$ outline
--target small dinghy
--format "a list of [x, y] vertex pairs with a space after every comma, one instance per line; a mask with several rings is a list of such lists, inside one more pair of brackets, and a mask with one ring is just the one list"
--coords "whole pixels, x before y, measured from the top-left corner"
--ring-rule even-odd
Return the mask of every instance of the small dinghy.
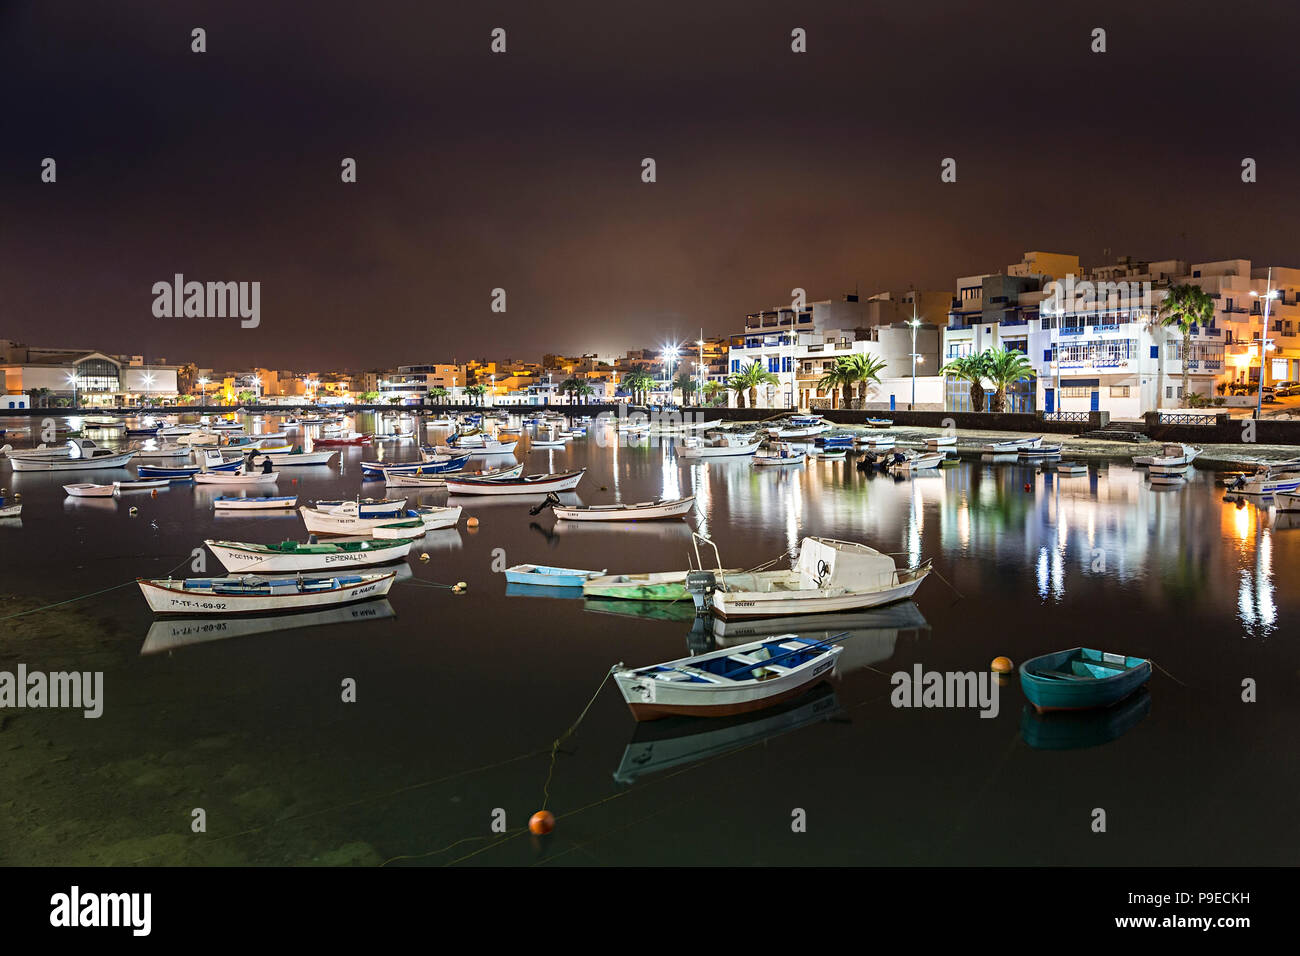
[[778, 442], [770, 452], [756, 454], [753, 458], [753, 465], [761, 467], [768, 467], [791, 466], [802, 464], [806, 461], [808, 455], [801, 449], [796, 449], [788, 443]]
[[1032, 460], [1045, 459], [1059, 457], [1061, 453], [1061, 445], [1040, 445], [1020, 449], [1017, 454], [1019, 459], [1024, 460]]
[[111, 497], [115, 491], [114, 483], [104, 485], [89, 483], [77, 483], [62, 486], [68, 496], [80, 498], [103, 497]]
[[1088, 469], [1087, 465], [1079, 462], [1058, 462], [1054, 469], [1057, 474], [1063, 476], [1084, 476], [1088, 474]]
[[447, 489], [450, 494], [469, 495], [505, 495], [525, 493], [557, 493], [571, 491], [577, 487], [585, 473], [585, 468], [575, 472], [532, 475], [509, 479], [482, 479], [447, 477]]
[[990, 442], [981, 447], [984, 453], [998, 454], [1008, 454], [1041, 446], [1042, 440], [1041, 435], [1027, 439], [1016, 438]]
[[896, 451], [885, 461], [885, 467], [889, 472], [908, 473], [938, 468], [946, 457], [946, 453], [941, 451], [929, 452], [904, 452]]
[[380, 564], [404, 558], [409, 554], [411, 539], [380, 541], [368, 540], [325, 543], [310, 541], [304, 544], [292, 540], [270, 545], [230, 541], [205, 540], [205, 544], [215, 555], [228, 572], [292, 572], [324, 569], [339, 566], [360, 566]]
[[886, 428], [892, 425], [892, 420], [881, 418], [866, 418], [865, 423], [868, 427], [875, 428]]
[[843, 646], [791, 634], [631, 670], [617, 664], [612, 674], [636, 721], [652, 720], [675, 715], [723, 717], [764, 709], [801, 695], [832, 673]]
[[950, 447], [956, 445], [957, 439], [955, 435], [942, 435], [925, 438], [925, 443], [926, 447], [932, 449], [943, 447]]
[[245, 497], [237, 496], [219, 496], [213, 499], [214, 509], [219, 510], [282, 510], [295, 508], [298, 496]]
[[552, 493], [545, 502], [530, 510], [530, 514], [536, 514], [546, 507], [551, 507], [554, 515], [558, 519], [572, 521], [631, 521], [664, 520], [683, 517], [694, 508], [695, 496], [630, 504], [616, 504], [585, 506], [562, 506], [558, 497]]
[[[446, 487], [447, 475], [432, 475], [397, 473], [392, 473], [385, 476], [386, 487], [406, 487], [436, 489]], [[472, 477], [487, 480], [501, 480], [517, 478], [523, 474], [523, 463], [512, 467], [479, 472], [462, 472], [452, 473], [459, 477]]]
[[345, 604], [386, 595], [396, 577], [396, 572], [331, 577], [262, 578], [250, 575], [243, 577], [176, 579], [138, 579], [138, 585], [154, 614], [232, 615], [320, 608]]
[[354, 432], [347, 436], [335, 436], [318, 438], [313, 443], [315, 447], [354, 446], [367, 445], [371, 443], [373, 439], [371, 435]]
[[1135, 692], [1149, 680], [1152, 667], [1150, 660], [1079, 647], [1040, 656], [1024, 662], [1019, 669], [1021, 687], [1030, 703], [1041, 712], [1060, 710], [1078, 710], [1108, 707]]
[[407, 504], [407, 498], [384, 498], [380, 499], [370, 498], [352, 500], [320, 500], [314, 503], [317, 509], [324, 512], [338, 512], [347, 504], [356, 504], [359, 516], [364, 518], [379, 517], [398, 517], [403, 515]]
[[520, 564], [505, 570], [507, 583], [552, 587], [581, 588], [587, 580], [605, 575], [605, 570], [585, 570], [561, 568], [528, 564]]
[[1133, 465], [1141, 467], [1147, 467], [1158, 464], [1172, 465], [1177, 464], [1190, 464], [1203, 450], [1198, 446], [1179, 443], [1166, 443], [1160, 454], [1147, 456], [1136, 456], [1132, 458]]
[[470, 457], [467, 452], [453, 455], [431, 455], [419, 462], [404, 462], [362, 461], [361, 466], [364, 478], [386, 478], [393, 475], [426, 475], [441, 474], [461, 470]]
[[169, 487], [171, 483], [170, 479], [146, 479], [142, 480], [114, 481], [114, 489], [119, 492], [126, 491], [149, 490]]
[[193, 479], [196, 484], [226, 484], [230, 485], [269, 484], [275, 483], [279, 476], [278, 472], [261, 473], [257, 472], [250, 474], [219, 471], [194, 474]]
[[894, 436], [890, 435], [862, 435], [855, 438], [855, 444], [863, 448], [870, 450], [884, 450], [893, 448], [896, 440]]

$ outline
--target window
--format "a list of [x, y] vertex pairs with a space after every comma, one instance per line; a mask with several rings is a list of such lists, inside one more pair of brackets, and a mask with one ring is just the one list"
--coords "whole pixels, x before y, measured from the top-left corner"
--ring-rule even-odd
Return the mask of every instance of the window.
[[1158, 351], [1158, 346], [1153, 344], [1150, 348], [1150, 358], [1154, 359], [1158, 359], [1159, 356]]
[[769, 372], [774, 373], [778, 372], [780, 368], [780, 359], [776, 357], [769, 357], [767, 364]]
[[1060, 390], [1060, 394], [1062, 398], [1086, 398], [1090, 396], [1091, 388], [1084, 386], [1062, 386]]
[[1166, 386], [1166, 399], [1172, 399], [1173, 395], [1173, 386]]
[[1050, 363], [1052, 359], [1052, 351], [1050, 348], [1044, 350], [1043, 361], [1046, 363]]
[[793, 359], [790, 357], [784, 357], [782, 360], [782, 372], [791, 372], [793, 369]]
[[1128, 398], [1130, 393], [1130, 386], [1125, 385], [1123, 386], [1110, 386], [1109, 391], [1110, 398]]
[[740, 367], [741, 363], [739, 359], [732, 359], [731, 364], [731, 370], [734, 374], [740, 372]]

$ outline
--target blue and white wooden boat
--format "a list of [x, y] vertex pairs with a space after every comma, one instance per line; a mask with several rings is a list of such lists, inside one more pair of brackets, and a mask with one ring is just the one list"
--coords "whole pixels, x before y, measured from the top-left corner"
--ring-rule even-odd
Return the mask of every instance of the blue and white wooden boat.
[[854, 437], [852, 434], [840, 433], [838, 434], [822, 435], [815, 438], [815, 444], [824, 448], [851, 448], [854, 442]]
[[832, 674], [843, 646], [794, 634], [789, 634], [636, 669], [625, 669], [621, 663], [613, 669], [614, 678], [635, 719], [641, 721], [677, 715], [723, 717], [763, 709], [805, 694], [811, 687]]
[[1030, 703], [1041, 712], [1061, 710], [1080, 710], [1107, 707], [1125, 698], [1147, 683], [1151, 675], [1152, 663], [1147, 659], [1077, 647], [1036, 657], [1024, 662], [1019, 670], [1022, 689]]
[[214, 509], [231, 511], [254, 510], [282, 510], [295, 508], [297, 502], [297, 496], [277, 496], [255, 497], [231, 496], [218, 496], [213, 499]]
[[158, 425], [148, 427], [127, 427], [126, 432], [127, 437], [156, 437], [162, 426]]
[[[404, 514], [406, 507], [407, 499], [404, 497], [376, 499], [372, 498], [355, 499], [359, 516], [364, 518], [387, 517], [396, 517]], [[351, 504], [354, 500], [319, 500], [314, 503], [317, 509], [327, 512], [337, 512], [346, 504]]]
[[369, 478], [383, 478], [389, 475], [434, 475], [461, 470], [471, 456], [466, 451], [451, 456], [431, 454], [424, 460], [417, 462], [362, 461], [361, 465], [363, 476]]
[[171, 467], [165, 466], [153, 466], [141, 464], [137, 466], [137, 474], [140, 479], [156, 479], [165, 478], [175, 480], [189, 480], [202, 469], [196, 465]]
[[529, 564], [522, 564], [506, 569], [505, 574], [508, 583], [534, 585], [552, 587], [573, 587], [580, 588], [589, 579], [602, 576], [606, 573], [606, 569], [596, 570], [586, 570], [562, 568]]

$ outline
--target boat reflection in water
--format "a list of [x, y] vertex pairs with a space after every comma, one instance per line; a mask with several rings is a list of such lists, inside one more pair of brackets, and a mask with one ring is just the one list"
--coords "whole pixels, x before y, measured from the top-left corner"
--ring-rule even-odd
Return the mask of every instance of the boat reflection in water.
[[140, 652], [142, 656], [172, 651], [183, 647], [236, 637], [244, 637], [271, 632], [393, 618], [394, 611], [387, 598], [368, 602], [312, 612], [248, 617], [177, 618], [157, 620], [151, 625]]
[[[685, 623], [692, 621], [696, 616], [693, 603], [688, 599], [673, 601], [645, 601], [592, 597], [585, 597], [584, 602], [584, 610], [598, 613], [609, 614], [625, 617]], [[582, 589], [578, 589], [580, 597]]]
[[1032, 749], [1047, 750], [1081, 749], [1109, 743], [1131, 730], [1150, 712], [1151, 698], [1149, 691], [1144, 687], [1136, 693], [1111, 707], [1100, 710], [1039, 714], [1033, 706], [1026, 704], [1022, 712], [1020, 728], [1023, 739]]
[[508, 582], [505, 593], [507, 597], [524, 597], [562, 599], [582, 599], [582, 589], [578, 587], [571, 587], [527, 584]]
[[719, 648], [751, 642], [765, 636], [790, 633], [838, 644], [844, 647], [837, 664], [836, 674], [841, 675], [887, 660], [894, 655], [898, 638], [901, 632], [929, 630], [929, 625], [914, 602], [906, 601], [867, 611], [841, 614], [809, 615], [754, 620], [727, 621], [719, 619], [713, 621], [713, 635]]
[[834, 689], [824, 681], [798, 699], [752, 714], [704, 720], [691, 717], [671, 717], [655, 721], [639, 723], [613, 777], [620, 784], [634, 784], [640, 777], [704, 760], [832, 718], [841, 710]]

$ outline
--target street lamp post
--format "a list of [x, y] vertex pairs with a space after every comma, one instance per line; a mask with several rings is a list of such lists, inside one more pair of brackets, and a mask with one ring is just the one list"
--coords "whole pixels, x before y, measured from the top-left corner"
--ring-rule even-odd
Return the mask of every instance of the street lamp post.
[[909, 411], [914, 410], [916, 395], [916, 368], [918, 355], [916, 349], [917, 331], [921, 323], [915, 316], [915, 306], [913, 319], [907, 322], [911, 329], [911, 376], [912, 380], [911, 387], [911, 401], [909, 405]]
[[697, 399], [697, 404], [701, 404], [703, 397], [704, 375], [705, 366], [703, 356], [704, 341], [702, 337], [702, 328], [701, 331], [701, 337], [697, 342], [699, 358], [698, 367], [698, 388], [699, 396]]
[[77, 408], [77, 393], [76, 378], [75, 373], [66, 377], [67, 379], [72, 386], [73, 397], [72, 402], [72, 408], [74, 412]]
[[[1262, 313], [1263, 317], [1263, 324], [1260, 353], [1260, 372], [1257, 396], [1256, 420], [1262, 416], [1262, 401], [1266, 364], [1267, 360], [1270, 304], [1278, 292], [1271, 286], [1271, 267], [1269, 267], [1267, 275], [1266, 286]], [[1250, 295], [1258, 298], [1258, 293], [1252, 290]], [[1188, 356], [1183, 356], [1184, 363], [1188, 361]]]

